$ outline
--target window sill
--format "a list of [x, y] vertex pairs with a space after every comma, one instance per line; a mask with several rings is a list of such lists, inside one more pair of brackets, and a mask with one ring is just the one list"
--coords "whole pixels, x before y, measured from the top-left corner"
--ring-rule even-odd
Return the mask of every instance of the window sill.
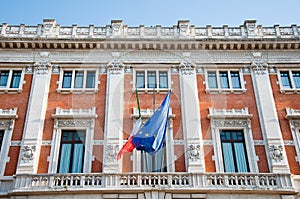
[[300, 94], [300, 89], [280, 89], [280, 92], [284, 94]]
[[20, 88], [0, 88], [0, 94], [5, 94], [6, 93], [13, 94], [17, 94], [22, 93], [22, 89]]
[[171, 89], [167, 88], [161, 88], [157, 89], [156, 87], [156, 89], [152, 89], [138, 88], [137, 90], [138, 92], [149, 93], [154, 93], [152, 92], [159, 93], [165, 93], [169, 91]]
[[89, 89], [83, 88], [78, 89], [58, 88], [57, 91], [58, 93], [65, 94], [72, 94], [70, 93], [79, 94], [93, 94], [98, 92], [98, 89], [94, 88]]
[[242, 94], [246, 93], [246, 90], [248, 89], [206, 89], [206, 93], [213, 94]]

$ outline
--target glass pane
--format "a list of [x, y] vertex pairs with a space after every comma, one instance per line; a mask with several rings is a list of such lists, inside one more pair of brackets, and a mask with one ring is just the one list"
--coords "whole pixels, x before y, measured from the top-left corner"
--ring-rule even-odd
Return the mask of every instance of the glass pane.
[[82, 71], [76, 71], [75, 74], [75, 79], [74, 88], [83, 88], [83, 84], [84, 72]]
[[147, 84], [148, 88], [156, 88], [156, 72], [154, 71], [149, 71], [147, 74], [148, 86]]
[[71, 154], [71, 144], [62, 144], [61, 149], [60, 163], [59, 168], [59, 173], [69, 173], [70, 164]]
[[217, 88], [217, 83], [216, 72], [208, 72], [208, 84], [209, 88]]
[[292, 72], [295, 85], [296, 88], [300, 88], [300, 72], [298, 71], [296, 72]]
[[83, 144], [75, 144], [74, 147], [73, 159], [72, 166], [72, 173], [82, 173], [83, 167], [83, 157], [84, 149], [83, 151], [84, 147]]
[[248, 172], [248, 168], [247, 163], [245, 150], [244, 143], [234, 143], [234, 147], [236, 159], [237, 167], [238, 172]]
[[284, 88], [292, 88], [291, 85], [290, 79], [289, 76], [289, 72], [287, 71], [283, 71], [285, 72], [280, 72], [281, 77], [282, 85]]
[[2, 145], [3, 141], [4, 135], [4, 130], [0, 130], [0, 152], [1, 150]]
[[235, 172], [235, 167], [234, 162], [233, 153], [231, 145], [231, 143], [222, 143], [222, 149], [224, 161], [225, 172]]
[[0, 71], [0, 87], [6, 87], [7, 85], [8, 78], [9, 74], [9, 71]]
[[145, 88], [145, 73], [143, 72], [136, 72], [136, 88]]
[[86, 84], [86, 88], [95, 88], [95, 75], [96, 75], [94, 71], [88, 71], [87, 74]]
[[240, 80], [239, 73], [240, 72], [235, 71], [237, 72], [231, 72], [231, 78], [232, 84], [232, 88], [241, 88]]
[[13, 71], [13, 73], [11, 83], [10, 88], [19, 88], [21, 76], [21, 73], [23, 72], [19, 71]]
[[159, 72], [159, 88], [168, 88], [168, 76], [167, 72]]
[[66, 71], [64, 72], [63, 81], [62, 88], [71, 88], [72, 76], [72, 72], [70, 71]]
[[220, 80], [220, 84], [221, 88], [229, 88], [228, 77], [228, 76], [227, 72], [220, 72], [219, 74]]

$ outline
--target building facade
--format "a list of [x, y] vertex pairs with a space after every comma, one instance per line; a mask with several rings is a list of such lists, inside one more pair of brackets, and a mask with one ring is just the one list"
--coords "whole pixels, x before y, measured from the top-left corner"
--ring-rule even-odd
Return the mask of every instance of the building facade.
[[[152, 27], [129, 27], [120, 20], [112, 20], [110, 25], [103, 27], [93, 26], [59, 26], [54, 19], [46, 19], [36, 26], [1, 24], [0, 32], [0, 198], [26, 199], [45, 198], [107, 198], [158, 199], [193, 198], [201, 199], [236, 198], [258, 198], [291, 199], [299, 197], [300, 181], [300, 81], [300, 27], [296, 25], [263, 27], [254, 20], [247, 20], [240, 27], [211, 27], [195, 27], [187, 20], [182, 20], [172, 27], [163, 27], [159, 25]], [[167, 131], [163, 149], [154, 156], [135, 150], [131, 153], [124, 154], [120, 160], [116, 159], [117, 153], [128, 138], [139, 115], [135, 94], [137, 89], [142, 118], [145, 122], [160, 104], [170, 89], [172, 91]]]

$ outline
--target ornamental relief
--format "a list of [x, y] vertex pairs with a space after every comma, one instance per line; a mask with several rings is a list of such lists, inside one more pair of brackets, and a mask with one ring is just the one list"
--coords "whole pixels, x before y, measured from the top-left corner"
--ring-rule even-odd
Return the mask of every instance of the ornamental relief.
[[281, 162], [283, 159], [283, 146], [280, 144], [272, 144], [274, 145], [270, 145], [269, 148], [270, 152], [270, 156], [272, 159], [273, 160], [276, 162]]
[[190, 161], [190, 162], [194, 162], [198, 160], [200, 160], [200, 154], [201, 146], [199, 145], [191, 144], [190, 146], [189, 144], [188, 153], [188, 157]]
[[23, 146], [21, 150], [22, 150], [21, 158], [24, 163], [28, 163], [33, 161], [32, 160], [34, 159], [34, 154], [36, 150], [36, 146], [34, 145], [27, 145]]
[[108, 67], [110, 74], [114, 75], [118, 75], [122, 73], [122, 71], [125, 66], [123, 63], [119, 62], [112, 62], [114, 63], [110, 63], [108, 66]]
[[60, 127], [92, 127], [93, 123], [91, 120], [60, 120], [58, 121], [57, 122], [57, 126]]
[[250, 124], [249, 123], [247, 120], [212, 120], [212, 126], [217, 127], [249, 127]]
[[9, 120], [2, 120], [4, 121], [0, 121], [0, 127], [6, 128], [10, 130], [13, 128], [13, 121]]
[[116, 159], [119, 149], [119, 145], [117, 144], [110, 144], [112, 145], [107, 145], [106, 148], [105, 158], [107, 161], [108, 162], [114, 162]]
[[183, 75], [191, 75], [195, 73], [194, 66], [193, 67], [190, 63], [186, 62], [182, 62], [179, 67], [180, 67], [181, 70]]

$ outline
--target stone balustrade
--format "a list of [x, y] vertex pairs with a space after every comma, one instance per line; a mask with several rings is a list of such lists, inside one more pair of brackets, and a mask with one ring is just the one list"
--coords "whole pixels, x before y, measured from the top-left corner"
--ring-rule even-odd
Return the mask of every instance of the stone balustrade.
[[141, 25], [138, 27], [129, 27], [123, 24], [123, 20], [112, 20], [110, 25], [105, 26], [107, 27], [98, 27], [91, 25], [84, 27], [80, 27], [76, 25], [68, 26], [63, 26], [56, 24], [56, 21], [52, 19], [45, 19], [43, 24], [39, 24], [36, 26], [28, 26], [24, 24], [18, 25], [9, 25], [3, 22], [0, 26], [0, 36], [10, 38], [42, 38], [65, 39], [72, 39], [76, 38], [81, 39], [96, 39], [121, 38], [137, 38], [166, 39], [170, 38], [177, 39], [183, 38], [184, 39], [248, 39], [255, 38], [253, 39], [262, 38], [268, 39], [281, 38], [299, 38], [300, 31], [300, 27], [296, 25], [292, 25], [288, 27], [282, 27], [278, 25], [274, 25], [273, 27], [264, 27], [256, 24], [256, 20], [246, 20], [243, 25], [236, 27], [229, 27], [225, 25], [222, 27], [213, 27], [209, 25], [205, 27], [195, 27], [194, 25], [190, 25], [190, 21], [178, 21], [178, 24], [171, 27], [163, 27], [159, 25], [148, 27]]
[[83, 191], [103, 190], [107, 191], [118, 190], [133, 192], [137, 192], [143, 190], [149, 190], [156, 189], [189, 191], [194, 190], [201, 192], [209, 191], [220, 192], [233, 191], [248, 192], [246, 191], [265, 192], [272, 191], [272, 193], [276, 192], [281, 193], [291, 193], [295, 192], [290, 174], [280, 174], [262, 173], [258, 174], [248, 173], [130, 173], [114, 174], [90, 173], [88, 174], [28, 174], [16, 175], [13, 180], [8, 181], [4, 179], [0, 179], [0, 184], [10, 185], [12, 187], [1, 186], [0, 191], [1, 195], [8, 191], [18, 193], [18, 192], [37, 193], [64, 191], [74, 191], [78, 192]]

